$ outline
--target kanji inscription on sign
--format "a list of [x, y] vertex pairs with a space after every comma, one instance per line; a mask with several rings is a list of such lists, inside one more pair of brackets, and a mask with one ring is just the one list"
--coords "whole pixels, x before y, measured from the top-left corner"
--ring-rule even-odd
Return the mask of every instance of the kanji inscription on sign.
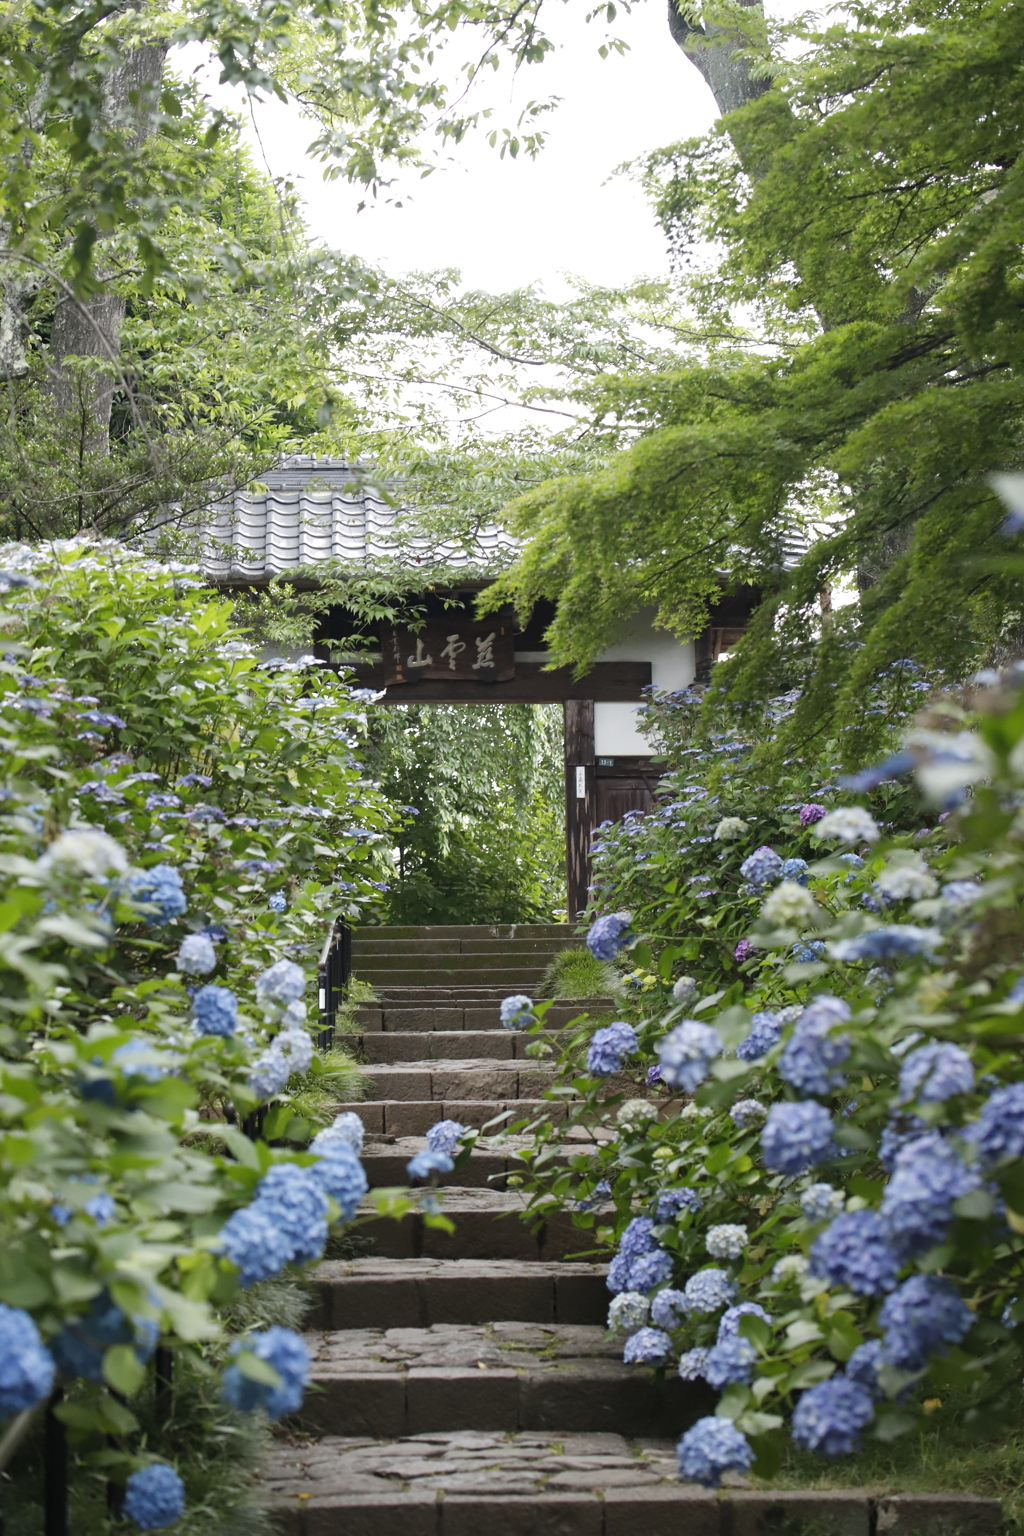
[[420, 679], [489, 682], [509, 681], [515, 677], [513, 626], [510, 622], [496, 617], [478, 622], [434, 621], [418, 632], [398, 627], [387, 628], [382, 635], [385, 686], [413, 683]]

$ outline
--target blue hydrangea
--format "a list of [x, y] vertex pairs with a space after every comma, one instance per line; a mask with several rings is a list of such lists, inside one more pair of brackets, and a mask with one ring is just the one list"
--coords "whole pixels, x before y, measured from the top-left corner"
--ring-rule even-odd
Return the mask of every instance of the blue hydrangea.
[[657, 1049], [665, 1082], [691, 1093], [709, 1074], [711, 1061], [720, 1056], [724, 1048], [721, 1038], [713, 1027], [694, 1020], [684, 1020], [659, 1042]]
[[804, 1449], [832, 1456], [853, 1453], [859, 1449], [861, 1432], [874, 1419], [874, 1405], [872, 1394], [859, 1383], [842, 1376], [836, 1376], [813, 1387], [801, 1395], [793, 1414], [792, 1431], [794, 1441]]
[[627, 1339], [623, 1352], [623, 1362], [660, 1365], [664, 1363], [671, 1350], [671, 1339], [664, 1331], [650, 1327], [641, 1327]]
[[416, 1154], [406, 1163], [406, 1172], [410, 1181], [418, 1179], [428, 1179], [432, 1173], [442, 1174], [451, 1172], [454, 1168], [453, 1159], [446, 1153], [428, 1148]]
[[908, 1371], [924, 1369], [931, 1354], [945, 1354], [950, 1346], [958, 1343], [965, 1337], [973, 1322], [973, 1316], [950, 1280], [934, 1275], [914, 1275], [889, 1296], [881, 1309], [879, 1320], [884, 1332], [881, 1354], [882, 1361]]
[[648, 1292], [656, 1286], [663, 1285], [672, 1279], [674, 1266], [671, 1255], [659, 1247], [632, 1260], [629, 1269], [629, 1289]]
[[976, 1145], [979, 1157], [985, 1165], [991, 1165], [1004, 1156], [1024, 1157], [1024, 1081], [994, 1091], [983, 1106], [973, 1127], [966, 1128], [965, 1132]]
[[257, 1187], [255, 1204], [271, 1211], [290, 1244], [292, 1262], [303, 1263], [321, 1255], [327, 1238], [327, 1199], [315, 1170], [316, 1166], [301, 1168], [294, 1164], [279, 1164], [270, 1168]]
[[826, 1183], [815, 1183], [804, 1191], [800, 1198], [801, 1212], [809, 1222], [822, 1222], [835, 1217], [843, 1210], [844, 1198], [841, 1191]]
[[763, 844], [747, 857], [740, 866], [740, 875], [755, 889], [777, 881], [782, 877], [783, 860], [773, 849]]
[[698, 1271], [687, 1280], [683, 1292], [687, 1312], [693, 1315], [710, 1316], [720, 1311], [734, 1301], [738, 1288], [726, 1271], [718, 1268], [707, 1268]]
[[704, 1372], [709, 1351], [706, 1347], [698, 1347], [685, 1352], [680, 1357], [678, 1363], [678, 1376], [685, 1381], [691, 1381], [703, 1378]]
[[973, 903], [981, 893], [983, 888], [979, 883], [971, 880], [960, 880], [947, 883], [942, 889], [941, 898], [944, 904], [954, 911], [960, 911]]
[[156, 1321], [143, 1317], [128, 1318], [115, 1303], [108, 1290], [104, 1289], [91, 1302], [88, 1310], [83, 1317], [67, 1323], [50, 1342], [50, 1352], [59, 1370], [67, 1377], [81, 1377], [97, 1382], [102, 1380], [102, 1363], [105, 1350], [113, 1344], [132, 1344], [140, 1360], [147, 1360], [158, 1342], [159, 1330]]
[[736, 1048], [736, 1056], [743, 1060], [752, 1061], [761, 1059], [777, 1044], [781, 1036], [782, 1026], [774, 1013], [767, 1011], [759, 1011], [752, 1015], [750, 1032]]
[[703, 1201], [696, 1191], [688, 1187], [657, 1191], [655, 1198], [655, 1219], [660, 1223], [667, 1223], [673, 1221], [681, 1211], [698, 1212], [703, 1206]]
[[604, 1028], [597, 1030], [592, 1037], [587, 1054], [587, 1069], [592, 1075], [600, 1077], [610, 1076], [620, 1069], [624, 1057], [637, 1052], [638, 1042], [635, 1030], [628, 1023], [617, 1021]]
[[362, 1164], [350, 1145], [333, 1143], [327, 1146], [317, 1162], [310, 1167], [308, 1172], [322, 1190], [334, 1200], [341, 1210], [342, 1219], [347, 1223], [353, 1219], [360, 1203], [368, 1189], [368, 1180]]
[[28, 1312], [0, 1303], [0, 1418], [8, 1418], [29, 1408], [47, 1397], [52, 1389], [55, 1371], [54, 1361], [43, 1344], [35, 1323]]
[[261, 1099], [268, 1099], [281, 1092], [286, 1085], [291, 1074], [291, 1068], [282, 1051], [274, 1043], [253, 1062], [248, 1075], [248, 1083], [253, 1092]]
[[806, 964], [814, 963], [821, 960], [825, 954], [825, 942], [820, 940], [813, 940], [808, 942], [799, 942], [792, 947], [791, 954], [796, 962]]
[[849, 962], [868, 960], [874, 961], [930, 953], [942, 939], [938, 929], [896, 924], [878, 927], [853, 938], [834, 942], [829, 945], [829, 953], [836, 959]]
[[902, 1062], [899, 1081], [899, 1101], [943, 1102], [954, 1094], [972, 1091], [974, 1084], [974, 1071], [970, 1056], [959, 1047], [948, 1043], [931, 1042], [910, 1052]]
[[835, 1036], [831, 1033], [838, 1023], [847, 1022], [851, 1015], [847, 1005], [834, 997], [823, 995], [816, 998], [805, 1009], [784, 1048], [778, 1063], [778, 1073], [801, 1093], [823, 1095], [844, 1082], [844, 1075], [837, 1070], [846, 1060], [850, 1051], [850, 1038], [846, 1034]]
[[97, 1226], [105, 1226], [116, 1216], [117, 1212], [116, 1202], [111, 1194], [105, 1190], [87, 1199], [83, 1206], [83, 1211], [94, 1220]]
[[187, 911], [187, 902], [179, 873], [174, 867], [166, 864], [159, 864], [148, 869], [134, 871], [129, 875], [125, 888], [128, 896], [135, 906], [141, 908], [144, 921], [150, 926], [164, 926]]
[[953, 1147], [937, 1131], [914, 1139], [896, 1154], [893, 1176], [885, 1190], [880, 1210], [882, 1224], [893, 1248], [903, 1260], [918, 1255], [943, 1239], [953, 1215], [952, 1206], [954, 1201], [977, 1188], [980, 1182], [979, 1175], [965, 1165]]
[[807, 861], [798, 857], [790, 857], [783, 862], [780, 872], [781, 879], [795, 882], [804, 887], [808, 886], [809, 876], [808, 872], [809, 868]]
[[535, 1019], [532, 999], [524, 994], [516, 994], [505, 998], [501, 1003], [499, 1011], [500, 1022], [503, 1028], [516, 1031], [526, 1029]]
[[238, 1020], [238, 1003], [234, 992], [225, 987], [209, 983], [198, 989], [193, 998], [194, 1028], [200, 1034], [228, 1037], [235, 1033]]
[[714, 1416], [706, 1416], [699, 1419], [681, 1438], [677, 1446], [678, 1469], [680, 1478], [713, 1488], [719, 1487], [723, 1473], [730, 1471], [747, 1472], [754, 1461], [754, 1452], [742, 1432], [738, 1430], [730, 1419]]
[[268, 909], [272, 912], [281, 914], [287, 911], [287, 901], [283, 892], [274, 892], [269, 895], [267, 903]]
[[766, 1107], [757, 1100], [745, 1098], [735, 1102], [729, 1112], [729, 1116], [732, 1121], [739, 1129], [744, 1129], [763, 1120], [767, 1113]]
[[305, 991], [305, 976], [300, 966], [289, 960], [283, 958], [267, 969], [257, 978], [255, 986], [257, 998], [264, 1008], [275, 1005], [283, 1007], [302, 998]]
[[890, 1171], [894, 1168], [896, 1157], [901, 1149], [927, 1132], [926, 1124], [916, 1116], [902, 1116], [894, 1123], [887, 1124], [883, 1129], [878, 1150], [879, 1160], [886, 1169]]
[[814, 1100], [795, 1103], [789, 1102], [772, 1104], [761, 1137], [762, 1158], [767, 1168], [787, 1174], [796, 1174], [825, 1161], [836, 1153], [836, 1148], [832, 1138], [832, 1122], [826, 1109]]
[[610, 1199], [612, 1191], [611, 1186], [608, 1180], [602, 1179], [596, 1185], [591, 1196], [575, 1200], [575, 1208], [585, 1212], [597, 1209]]
[[216, 967], [216, 952], [209, 936], [203, 933], [195, 933], [187, 936], [180, 945], [176, 958], [176, 966], [179, 971], [188, 974], [207, 974]]
[[444, 1152], [453, 1157], [458, 1149], [459, 1140], [468, 1129], [458, 1121], [447, 1119], [436, 1123], [426, 1132], [427, 1145], [431, 1150]]
[[884, 1395], [879, 1378], [879, 1371], [882, 1364], [882, 1346], [880, 1340], [872, 1339], [856, 1347], [846, 1363], [845, 1375], [869, 1391], [873, 1397], [880, 1398]]
[[642, 1255], [659, 1247], [658, 1241], [654, 1233], [654, 1221], [649, 1217], [642, 1216], [632, 1219], [625, 1229], [620, 1240], [619, 1251], [627, 1262], [631, 1262]]
[[250, 1351], [260, 1360], [271, 1366], [280, 1379], [275, 1386], [252, 1380], [244, 1375], [238, 1365], [229, 1365], [222, 1378], [223, 1397], [233, 1406], [242, 1411], [249, 1412], [262, 1407], [272, 1420], [296, 1412], [301, 1407], [310, 1364], [308, 1349], [300, 1335], [289, 1329], [275, 1325], [233, 1343], [231, 1352], [233, 1356], [244, 1350]]
[[280, 1273], [290, 1260], [292, 1250], [288, 1237], [277, 1225], [275, 1213], [268, 1206], [261, 1206], [258, 1202], [246, 1208], [235, 1211], [221, 1229], [220, 1244], [226, 1256], [240, 1271], [240, 1282], [243, 1288]]
[[708, 1352], [703, 1373], [710, 1386], [720, 1391], [735, 1382], [749, 1383], [757, 1356], [755, 1348], [749, 1340], [738, 1334], [730, 1334], [716, 1343]]
[[358, 1114], [353, 1111], [346, 1111], [335, 1117], [332, 1125], [317, 1133], [310, 1144], [310, 1150], [321, 1155], [328, 1155], [328, 1149], [340, 1145], [346, 1146], [358, 1157], [362, 1152], [365, 1132], [363, 1124]]
[[887, 1233], [877, 1213], [869, 1208], [839, 1215], [817, 1238], [810, 1251], [810, 1272], [815, 1276], [844, 1287], [859, 1295], [876, 1296], [892, 1290], [896, 1286], [899, 1262], [887, 1239]]
[[681, 1291], [671, 1288], [664, 1288], [656, 1293], [650, 1304], [650, 1320], [656, 1327], [667, 1330], [675, 1329], [680, 1326], [686, 1311], [685, 1297]]
[[610, 1263], [606, 1281], [607, 1288], [614, 1293], [621, 1293], [629, 1288], [630, 1260], [620, 1253], [616, 1255]]
[[772, 1321], [771, 1317], [759, 1303], [747, 1301], [730, 1307], [725, 1311], [720, 1319], [717, 1338], [719, 1344], [726, 1339], [738, 1335], [740, 1322], [744, 1316], [755, 1316], [770, 1325]]
[[183, 1482], [177, 1472], [167, 1464], [154, 1462], [134, 1473], [127, 1480], [122, 1507], [123, 1515], [142, 1530], [163, 1529], [173, 1524], [181, 1517], [185, 1507], [185, 1491]]
[[591, 927], [587, 935], [586, 942], [593, 956], [600, 961], [613, 961], [620, 950], [631, 942], [632, 936], [629, 932], [630, 914], [623, 912], [599, 917]]

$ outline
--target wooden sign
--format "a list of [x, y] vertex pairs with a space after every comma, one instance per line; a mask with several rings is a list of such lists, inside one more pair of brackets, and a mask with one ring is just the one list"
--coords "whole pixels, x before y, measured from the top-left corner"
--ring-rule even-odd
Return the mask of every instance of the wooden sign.
[[508, 620], [496, 616], [480, 622], [432, 622], [418, 632], [396, 627], [384, 629], [382, 643], [385, 687], [413, 683], [422, 679], [494, 683], [512, 680], [515, 676], [513, 624]]

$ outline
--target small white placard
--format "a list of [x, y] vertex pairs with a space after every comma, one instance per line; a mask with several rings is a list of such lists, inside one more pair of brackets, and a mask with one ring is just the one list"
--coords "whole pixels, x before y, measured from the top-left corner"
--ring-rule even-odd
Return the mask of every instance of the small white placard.
[[319, 992], [319, 1001], [318, 1005], [321, 1012], [326, 1010], [326, 989], [320, 987]]
[[586, 767], [581, 765], [576, 767], [576, 798], [585, 798], [586, 794]]

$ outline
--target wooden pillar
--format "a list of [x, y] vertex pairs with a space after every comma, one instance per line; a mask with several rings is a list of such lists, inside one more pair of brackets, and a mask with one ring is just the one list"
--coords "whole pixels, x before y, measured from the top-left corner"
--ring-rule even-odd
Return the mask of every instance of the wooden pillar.
[[564, 724], [566, 816], [566, 868], [568, 921], [575, 924], [587, 904], [591, 876], [590, 842], [595, 820], [595, 768], [594, 701], [569, 699], [563, 702]]
[[701, 685], [706, 685], [710, 683], [711, 671], [714, 660], [714, 636], [710, 626], [694, 638], [695, 657], [695, 672], [694, 683]]

